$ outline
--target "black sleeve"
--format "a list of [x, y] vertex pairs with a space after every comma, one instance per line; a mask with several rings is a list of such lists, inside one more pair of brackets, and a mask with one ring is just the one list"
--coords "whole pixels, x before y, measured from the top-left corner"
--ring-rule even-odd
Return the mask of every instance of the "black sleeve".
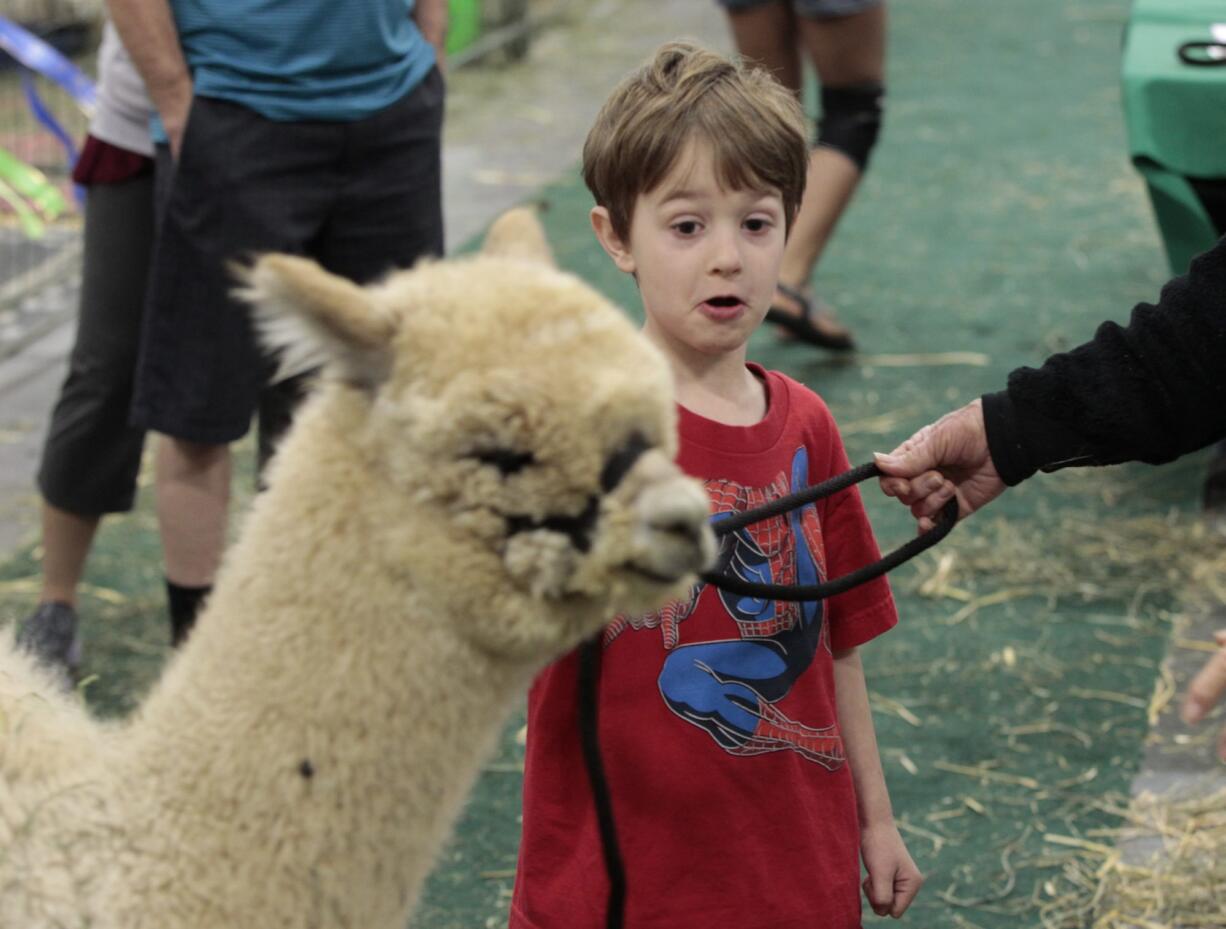
[[1164, 463], [1226, 436], [1226, 242], [1225, 238], [1192, 262], [1188, 275], [1171, 280], [1162, 290], [1158, 305], [1137, 304], [1127, 328], [1110, 322], [1100, 325], [1093, 340], [1068, 352], [1051, 356], [1040, 369], [1020, 368], [1010, 373], [1007, 390], [982, 397], [989, 450], [1005, 484], [1016, 484], [1040, 470], [1050, 471], [1069, 466], [1103, 465], [1129, 461]]

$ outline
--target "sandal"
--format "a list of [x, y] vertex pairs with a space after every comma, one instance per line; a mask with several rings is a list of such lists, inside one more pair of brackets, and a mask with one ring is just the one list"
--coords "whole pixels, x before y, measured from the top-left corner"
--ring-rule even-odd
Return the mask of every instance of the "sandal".
[[[784, 328], [792, 337], [818, 347], [839, 351], [848, 351], [854, 349], [854, 341], [851, 333], [837, 323], [824, 311], [814, 309], [814, 301], [800, 291], [782, 283], [777, 283], [778, 291], [801, 307], [801, 313], [797, 314], [773, 305], [767, 312], [765, 320]], [[833, 332], [818, 327], [814, 320], [824, 319], [838, 329]]]

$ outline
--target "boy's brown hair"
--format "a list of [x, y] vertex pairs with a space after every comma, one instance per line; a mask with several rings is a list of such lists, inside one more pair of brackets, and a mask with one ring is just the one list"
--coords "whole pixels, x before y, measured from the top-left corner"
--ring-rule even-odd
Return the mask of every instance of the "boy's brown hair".
[[648, 62], [625, 78], [608, 97], [587, 137], [583, 151], [583, 177], [596, 202], [608, 210], [614, 233], [627, 241], [635, 202], [640, 193], [648, 193], [661, 183], [691, 139], [697, 137], [713, 146], [718, 183], [730, 190], [775, 188], [781, 192], [788, 231], [803, 196], [808, 159], [807, 125], [797, 97], [767, 73], [686, 41], [665, 43]]

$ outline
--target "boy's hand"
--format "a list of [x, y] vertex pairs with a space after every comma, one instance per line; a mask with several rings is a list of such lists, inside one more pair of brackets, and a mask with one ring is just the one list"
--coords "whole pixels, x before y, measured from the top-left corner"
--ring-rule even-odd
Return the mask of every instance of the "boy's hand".
[[[1209, 711], [1226, 693], [1226, 630], [1221, 630], [1215, 633], [1215, 639], [1221, 649], [1213, 655], [1189, 685], [1181, 711], [1184, 722], [1190, 724], [1199, 723]], [[1226, 729], [1223, 729], [1218, 739], [1218, 753], [1221, 760], [1226, 763]]]
[[924, 878], [908, 852], [897, 828], [892, 821], [861, 829], [861, 855], [868, 874], [862, 886], [872, 909], [878, 916], [900, 918], [908, 908], [923, 884]]

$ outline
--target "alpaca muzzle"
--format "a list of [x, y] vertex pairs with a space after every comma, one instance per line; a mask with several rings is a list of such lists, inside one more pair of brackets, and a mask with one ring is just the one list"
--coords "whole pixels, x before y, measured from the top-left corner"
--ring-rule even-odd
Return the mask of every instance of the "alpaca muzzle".
[[715, 538], [709, 523], [710, 503], [706, 493], [698, 482], [684, 475], [659, 451], [646, 453], [638, 466], [644, 482], [634, 502], [637, 521], [632, 543], [633, 555], [630, 564], [637, 572], [664, 582], [675, 582], [688, 574], [700, 572], [712, 565], [716, 552]]

